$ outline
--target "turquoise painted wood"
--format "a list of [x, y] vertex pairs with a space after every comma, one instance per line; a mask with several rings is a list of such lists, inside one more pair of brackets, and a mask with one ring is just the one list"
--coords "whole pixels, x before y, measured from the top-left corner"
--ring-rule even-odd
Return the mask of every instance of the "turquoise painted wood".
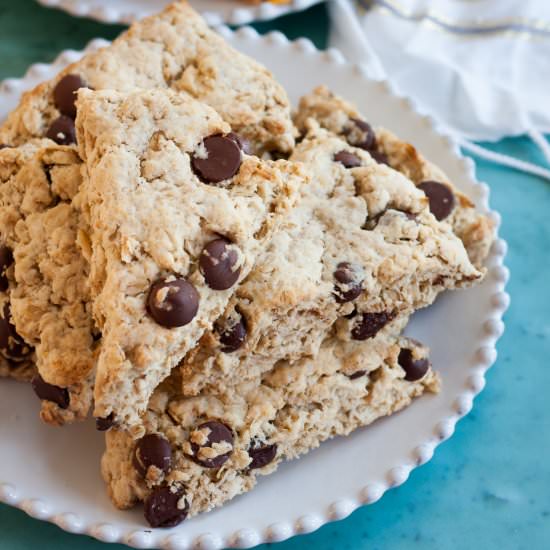
[[[550, 365], [550, 183], [477, 161], [477, 176], [491, 186], [493, 207], [501, 212], [503, 220], [501, 233], [511, 246], [507, 262], [512, 274], [508, 289], [512, 297], [512, 305], [505, 317], [507, 330], [499, 345], [499, 359], [489, 374], [487, 388], [476, 401], [473, 412], [459, 424], [453, 438], [441, 446], [430, 463], [415, 471], [405, 485], [389, 492], [377, 504], [360, 509], [345, 520], [325, 526], [315, 533], [274, 545], [277, 550], [332, 549], [384, 550], [419, 549], [547, 550], [550, 545]], [[0, 78], [22, 75], [29, 63], [53, 60], [59, 51], [68, 48], [80, 49], [92, 37], [114, 38], [121, 28], [72, 18], [62, 13], [41, 8], [31, 0], [0, 0]], [[67, 534], [54, 526], [33, 520], [20, 511], [0, 505], [0, 550], [74, 550], [117, 550], [89, 538]], [[307, 35], [321, 48], [325, 43], [328, 25], [324, 6], [318, 6], [306, 12], [256, 26], [262, 32], [277, 28], [291, 37]], [[524, 139], [509, 139], [488, 147], [528, 160], [541, 161], [534, 146]]]

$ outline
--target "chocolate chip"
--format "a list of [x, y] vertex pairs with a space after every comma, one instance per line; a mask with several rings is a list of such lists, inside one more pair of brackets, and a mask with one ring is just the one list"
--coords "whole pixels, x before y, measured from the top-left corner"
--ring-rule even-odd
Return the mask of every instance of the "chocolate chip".
[[334, 278], [336, 279], [337, 283], [334, 288], [335, 292], [334, 293], [335, 298], [338, 303], [344, 303], [352, 301], [360, 295], [362, 291], [363, 278], [359, 277], [356, 270], [352, 264], [348, 262], [341, 262], [338, 265], [334, 273]]
[[241, 316], [238, 320], [230, 319], [223, 324], [216, 324], [216, 329], [219, 335], [219, 339], [221, 346], [221, 351], [225, 353], [230, 353], [235, 351], [243, 345], [247, 335], [246, 320]]
[[378, 313], [363, 313], [360, 318], [351, 331], [351, 337], [355, 340], [365, 340], [373, 337], [393, 318], [393, 314], [386, 312], [380, 312]]
[[0, 246], [0, 291], [6, 291], [9, 285], [8, 280], [6, 274], [7, 269], [13, 264], [13, 256], [12, 252], [10, 248], [6, 246]]
[[384, 164], [388, 166], [390, 166], [389, 159], [387, 155], [384, 152], [376, 150], [372, 150], [368, 152], [374, 160], [379, 164]]
[[348, 377], [350, 380], [354, 380], [359, 378], [365, 375], [366, 374], [366, 370], [360, 370], [355, 372], [350, 375], [348, 375]]
[[405, 380], [410, 381], [417, 381], [424, 377], [430, 366], [430, 361], [426, 358], [414, 359], [411, 349], [402, 348], [398, 357], [398, 362], [405, 372]]
[[207, 183], [216, 183], [230, 178], [238, 172], [241, 162], [241, 150], [235, 139], [218, 134], [210, 136], [204, 139], [202, 143], [202, 151], [200, 155], [194, 154], [191, 161], [192, 167], [194, 171], [200, 179]]
[[178, 490], [174, 491], [166, 486], [154, 489], [144, 502], [144, 515], [148, 523], [154, 528], [163, 527], [173, 527], [181, 523], [187, 517], [189, 506], [186, 499], [183, 490]]
[[231, 140], [235, 142], [244, 153], [250, 155], [252, 154], [251, 150], [251, 146], [249, 141], [241, 136], [233, 132], [230, 133], [225, 136]]
[[335, 162], [339, 162], [346, 168], [351, 168], [361, 166], [361, 160], [354, 154], [344, 150], [342, 150], [334, 155], [333, 159]]
[[0, 143], [0, 150], [6, 148], [7, 148], [10, 146], [5, 144]]
[[74, 122], [69, 116], [62, 115], [55, 120], [54, 120], [47, 132], [45, 136], [60, 145], [70, 145], [76, 143], [76, 132]]
[[450, 215], [455, 205], [455, 197], [449, 186], [439, 182], [429, 180], [421, 182], [418, 186], [426, 195], [428, 197], [430, 210], [437, 220], [441, 221]]
[[0, 320], [0, 350], [5, 357], [16, 361], [23, 359], [29, 355], [32, 351], [32, 347], [27, 344], [17, 332], [15, 327], [11, 321], [11, 310], [9, 302], [5, 302]]
[[111, 412], [107, 417], [100, 418], [96, 418], [96, 429], [99, 431], [107, 431], [111, 429], [114, 425], [114, 413]]
[[201, 254], [199, 262], [200, 268], [203, 275], [208, 286], [215, 290], [226, 290], [235, 284], [239, 277], [241, 269], [238, 265], [239, 261], [239, 255], [237, 250], [231, 244], [227, 239], [219, 238], [212, 241], [205, 246]]
[[254, 469], [261, 468], [271, 463], [275, 459], [277, 452], [277, 444], [270, 444], [272, 445], [267, 445], [256, 447], [253, 446], [248, 449], [248, 453], [252, 460], [252, 461], [248, 467], [250, 469]]
[[147, 301], [147, 308], [149, 313], [158, 324], [165, 327], [170, 328], [183, 326], [189, 323], [195, 316], [198, 310], [199, 304], [199, 295], [194, 286], [183, 278], [177, 278], [169, 281], [164, 279], [159, 280], [152, 284], [150, 290]]
[[352, 118], [350, 120], [354, 125], [346, 130], [347, 138], [350, 144], [368, 151], [375, 149], [376, 145], [376, 136], [371, 126], [367, 122], [360, 119]]
[[50, 401], [58, 405], [62, 409], [67, 409], [70, 402], [70, 397], [67, 389], [50, 384], [44, 381], [42, 377], [38, 374], [33, 377], [31, 383], [35, 394], [42, 400]]
[[155, 434], [147, 434], [136, 443], [133, 459], [133, 464], [138, 473], [145, 478], [148, 470], [152, 466], [166, 474], [170, 471], [171, 463], [171, 453], [172, 451], [170, 443], [162, 436]]
[[233, 446], [234, 437], [230, 428], [226, 425], [218, 421], [208, 421], [196, 427], [196, 430], [209, 430], [205, 444], [199, 445], [191, 441], [191, 446], [193, 454], [192, 457], [195, 462], [207, 468], [219, 468], [226, 462], [231, 454], [232, 450], [224, 454], [219, 455], [212, 458], [200, 458], [198, 455], [201, 448], [210, 447], [216, 443], [227, 443]]
[[74, 119], [76, 118], [76, 107], [75, 103], [77, 98], [76, 92], [81, 88], [86, 88], [87, 86], [84, 80], [78, 74], [70, 74], [65, 76], [58, 82], [53, 91], [54, 103], [56, 107], [62, 114]]

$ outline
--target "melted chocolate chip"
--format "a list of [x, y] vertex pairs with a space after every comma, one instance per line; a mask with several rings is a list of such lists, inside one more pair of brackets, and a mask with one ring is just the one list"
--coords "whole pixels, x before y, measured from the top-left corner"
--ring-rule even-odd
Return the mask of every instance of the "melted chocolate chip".
[[45, 136], [60, 145], [70, 145], [76, 143], [76, 131], [74, 121], [69, 116], [62, 115], [52, 122], [52, 123]]
[[252, 154], [250, 142], [246, 139], [239, 135], [233, 132], [229, 133], [225, 137], [235, 142], [244, 153], [250, 155]]
[[199, 295], [194, 286], [183, 278], [179, 278], [169, 281], [162, 279], [152, 284], [150, 290], [147, 301], [147, 308], [149, 313], [158, 324], [165, 327], [170, 328], [183, 326], [189, 323], [195, 316], [198, 310], [199, 304]]
[[114, 419], [114, 413], [111, 412], [107, 417], [100, 418], [96, 418], [96, 429], [99, 431], [107, 431], [111, 429], [114, 425], [115, 424]]
[[70, 397], [67, 389], [57, 386], [45, 382], [41, 376], [37, 374], [33, 378], [31, 382], [35, 394], [42, 400], [50, 401], [58, 405], [62, 409], [67, 409], [70, 403]]
[[6, 358], [17, 361], [26, 358], [32, 351], [32, 347], [27, 344], [17, 332], [15, 327], [11, 321], [11, 311], [9, 302], [5, 302], [2, 313], [0, 317], [0, 350]]
[[202, 143], [205, 154], [200, 156], [193, 155], [191, 162], [192, 168], [201, 180], [207, 183], [216, 183], [230, 178], [238, 172], [241, 162], [241, 150], [239, 145], [235, 139], [218, 134], [210, 136], [204, 139]]
[[351, 168], [361, 166], [361, 160], [357, 156], [350, 152], [343, 150], [334, 155], [333, 161], [339, 162], [346, 168]]
[[373, 337], [393, 318], [393, 314], [386, 312], [380, 312], [378, 313], [363, 313], [360, 318], [351, 331], [351, 337], [355, 340], [365, 340]]
[[148, 523], [154, 528], [165, 527], [173, 527], [181, 523], [187, 517], [189, 506], [186, 500], [183, 490], [172, 491], [169, 487], [160, 487], [153, 490], [144, 502], [144, 515]]
[[353, 118], [349, 120], [354, 124], [347, 131], [347, 139], [350, 144], [368, 151], [374, 150], [376, 146], [376, 136], [371, 126], [367, 122], [360, 119]]
[[422, 181], [417, 187], [423, 191], [428, 198], [430, 210], [437, 220], [441, 221], [450, 215], [454, 208], [455, 204], [455, 197], [451, 189], [446, 185], [442, 183], [434, 181]]
[[362, 287], [363, 279], [358, 276], [356, 271], [352, 264], [348, 262], [341, 262], [338, 265], [334, 273], [334, 277], [337, 282], [334, 288], [334, 294], [335, 298], [338, 303], [344, 303], [352, 301], [360, 295], [362, 291]]
[[192, 457], [195, 462], [207, 468], [219, 468], [226, 462], [231, 454], [232, 450], [224, 454], [211, 458], [200, 458], [198, 455], [201, 448], [210, 447], [216, 443], [227, 443], [233, 446], [234, 437], [230, 428], [226, 425], [218, 421], [208, 421], [196, 427], [196, 430], [209, 430], [205, 444], [199, 445], [191, 441]]
[[6, 274], [7, 269], [13, 264], [13, 256], [12, 252], [10, 248], [6, 246], [0, 246], [0, 291], [6, 291], [9, 285], [8, 280]]
[[354, 380], [359, 378], [365, 375], [366, 374], [366, 370], [360, 370], [355, 372], [350, 375], [348, 375], [348, 377], [350, 380]]
[[72, 119], [76, 119], [76, 107], [77, 91], [81, 88], [88, 87], [80, 75], [74, 74], [70, 74], [65, 76], [58, 82], [53, 91], [54, 103], [57, 109], [64, 115]]
[[430, 361], [426, 358], [414, 359], [411, 349], [402, 348], [398, 357], [398, 362], [405, 372], [405, 380], [410, 381], [417, 381], [424, 377], [430, 367]]
[[10, 145], [0, 143], [0, 150], [6, 148], [10, 147], [8, 146]]
[[256, 469], [261, 468], [271, 463], [275, 459], [277, 452], [277, 446], [275, 443], [270, 445], [258, 446], [252, 446], [248, 449], [248, 453], [252, 461], [248, 467], [250, 469]]
[[239, 261], [239, 255], [237, 250], [225, 239], [219, 238], [212, 241], [205, 246], [201, 254], [199, 262], [200, 268], [203, 275], [208, 286], [215, 290], [225, 290], [233, 286], [240, 276], [241, 269], [238, 265]]
[[170, 471], [171, 465], [171, 453], [172, 451], [170, 443], [162, 436], [155, 434], [147, 434], [136, 443], [133, 459], [133, 464], [136, 470], [142, 477], [146, 476], [148, 469], [152, 466], [166, 474]]
[[226, 324], [217, 324], [216, 329], [219, 335], [219, 339], [221, 346], [221, 351], [225, 353], [230, 353], [235, 351], [241, 347], [246, 339], [247, 333], [247, 328], [245, 319], [241, 316], [238, 321], [231, 319], [226, 322]]

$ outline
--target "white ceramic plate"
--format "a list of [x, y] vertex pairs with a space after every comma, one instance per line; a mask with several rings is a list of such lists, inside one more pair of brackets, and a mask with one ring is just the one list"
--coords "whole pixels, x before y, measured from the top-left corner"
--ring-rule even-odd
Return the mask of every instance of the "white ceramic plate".
[[[292, 0], [287, 4], [276, 5], [270, 2], [263, 2], [257, 5], [249, 3], [245, 0], [189, 0], [191, 5], [204, 17], [209, 25], [214, 26], [222, 24], [241, 25], [256, 21], [269, 20], [290, 13], [306, 9], [323, 0]], [[40, 4], [61, 9], [75, 16], [89, 17], [108, 23], [129, 23], [157, 12], [175, 0], [37, 0]]]
[[[424, 396], [403, 412], [345, 438], [335, 439], [298, 461], [284, 464], [276, 474], [261, 479], [255, 491], [237, 498], [223, 508], [187, 521], [172, 530], [147, 530], [140, 510], [125, 512], [115, 510], [108, 500], [98, 471], [103, 439], [91, 424], [54, 430], [37, 422], [38, 403], [29, 386], [6, 382], [0, 383], [0, 500], [21, 508], [34, 517], [54, 522], [68, 531], [87, 533], [105, 541], [119, 541], [141, 548], [158, 547], [174, 549], [196, 548], [211, 549], [227, 546], [248, 547], [266, 541], [282, 540], [294, 534], [309, 532], [327, 522], [347, 516], [360, 505], [377, 501], [386, 490], [404, 482], [412, 469], [429, 460], [438, 444], [452, 434], [457, 420], [471, 409], [474, 396], [484, 387], [486, 370], [496, 359], [495, 343], [504, 329], [501, 317], [510, 300], [504, 289], [509, 274], [503, 263], [507, 245], [500, 239], [493, 246], [485, 282], [477, 288], [443, 295], [434, 306], [417, 314], [410, 326], [409, 333], [432, 346], [432, 361], [443, 377], [443, 391], [437, 396]], [[481, 210], [488, 211], [488, 187], [475, 181], [472, 161], [462, 158], [453, 143], [435, 130], [433, 121], [419, 114], [410, 101], [395, 96], [387, 83], [368, 80], [359, 69], [345, 63], [338, 51], [318, 52], [308, 40], [289, 42], [280, 32], [260, 37], [251, 28], [238, 31], [220, 30], [234, 46], [267, 65], [286, 87], [293, 101], [316, 85], [327, 82], [335, 91], [356, 102], [372, 123], [384, 125], [416, 144], [429, 157], [437, 161], [459, 187], [473, 197]], [[82, 53], [65, 52], [51, 65], [34, 65], [22, 80], [7, 80], [0, 88], [0, 120], [16, 103], [22, 91], [53, 74]], [[105, 44], [98, 39], [88, 46], [91, 50]], [[490, 213], [498, 223], [497, 213]]]

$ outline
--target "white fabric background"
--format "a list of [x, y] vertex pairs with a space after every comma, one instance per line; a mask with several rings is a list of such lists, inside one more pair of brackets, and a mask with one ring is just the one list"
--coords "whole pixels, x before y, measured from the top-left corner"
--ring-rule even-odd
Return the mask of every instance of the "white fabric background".
[[505, 136], [518, 135], [534, 129], [550, 134], [550, 0], [356, 0], [353, 7], [358, 19], [350, 18], [350, 5], [341, 0], [332, 5], [331, 45], [337, 47], [353, 62], [366, 64], [374, 77], [389, 76], [398, 91], [412, 97], [447, 127], [456, 136], [472, 140], [497, 140]]

